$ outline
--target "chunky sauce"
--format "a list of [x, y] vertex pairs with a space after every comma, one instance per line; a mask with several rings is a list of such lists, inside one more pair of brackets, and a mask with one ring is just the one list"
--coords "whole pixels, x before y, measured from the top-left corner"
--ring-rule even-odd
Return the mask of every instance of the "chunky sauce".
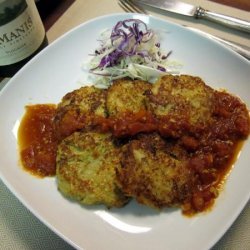
[[[212, 115], [212, 123], [204, 128], [190, 128], [185, 125], [185, 121], [181, 123], [177, 127], [165, 126], [169, 122], [165, 121], [157, 121], [151, 114], [146, 111], [142, 111], [136, 114], [124, 114], [123, 116], [115, 118], [108, 118], [94, 117], [93, 128], [105, 132], [112, 132], [116, 137], [133, 136], [141, 132], [147, 133], [156, 131], [165, 137], [176, 135], [175, 141], [185, 150], [187, 159], [187, 166], [193, 174], [192, 185], [191, 196], [183, 202], [182, 210], [184, 214], [191, 215], [201, 211], [205, 211], [211, 207], [220, 190], [223, 183], [235, 160], [242, 145], [242, 141], [247, 138], [250, 128], [249, 114], [245, 106], [236, 98], [227, 94], [217, 92], [214, 104]], [[38, 176], [51, 176], [55, 175], [56, 169], [56, 155], [57, 143], [56, 132], [52, 122], [55, 115], [56, 105], [35, 105], [26, 107], [26, 113], [21, 122], [19, 130], [19, 137], [21, 161], [25, 169]], [[77, 126], [76, 130], [80, 130]]]
[[18, 139], [22, 166], [28, 171], [37, 176], [43, 177], [46, 176], [51, 176], [55, 175], [55, 166], [57, 145], [57, 141], [55, 135], [53, 123], [53, 119], [55, 115], [56, 105], [48, 104], [43, 105], [34, 105], [26, 106], [26, 112], [21, 122], [18, 132]]
[[[195, 129], [187, 126], [185, 121], [181, 121], [175, 128], [171, 128], [171, 123], [168, 127], [164, 124], [170, 124], [166, 121], [160, 121], [155, 119], [148, 113], [143, 111], [136, 114], [125, 114], [118, 118], [96, 118], [96, 126], [103, 132], [111, 131], [117, 137], [133, 136], [141, 132], [147, 133], [156, 131], [165, 137], [176, 135], [176, 141], [185, 151], [187, 155], [187, 166], [193, 174], [192, 185], [192, 190], [188, 190], [194, 194], [183, 203], [182, 210], [186, 215], [192, 215], [198, 212], [208, 210], [213, 204], [215, 199], [218, 195], [224, 182], [234, 163], [243, 144], [244, 140], [249, 133], [249, 119], [243, 104], [241, 108], [239, 101], [233, 97], [226, 96], [227, 101], [231, 103], [225, 105], [215, 102], [214, 105], [214, 120], [210, 126], [202, 129]], [[227, 112], [228, 107], [232, 108], [230, 115]], [[217, 99], [220, 103], [223, 94]], [[184, 127], [184, 133], [180, 132]]]

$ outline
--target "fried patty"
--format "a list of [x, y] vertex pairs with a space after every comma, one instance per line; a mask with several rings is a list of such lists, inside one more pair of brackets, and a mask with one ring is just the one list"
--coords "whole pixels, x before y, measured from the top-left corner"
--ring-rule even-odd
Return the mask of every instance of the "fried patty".
[[108, 89], [107, 98], [107, 108], [109, 116], [114, 117], [118, 117], [127, 113], [137, 113], [141, 111], [146, 109], [146, 105], [145, 100], [146, 99], [145, 92], [151, 89], [152, 86], [153, 85], [145, 81], [139, 80], [124, 79], [120, 79], [115, 81], [112, 86]]
[[81, 129], [85, 130], [89, 130], [93, 124], [93, 119], [95, 116], [102, 117], [106, 117], [106, 90], [100, 89], [93, 86], [89, 86], [85, 87], [82, 87], [67, 94], [63, 97], [61, 102], [58, 105], [54, 122], [56, 128], [57, 136], [59, 141], [68, 136], [72, 133], [76, 131]]
[[58, 146], [56, 172], [58, 188], [65, 196], [73, 199], [87, 205], [99, 204], [103, 204], [109, 207], [121, 207], [127, 202], [127, 198], [123, 194], [116, 184], [116, 173], [115, 169], [120, 163], [120, 151], [114, 144], [111, 134], [103, 134], [92, 132], [76, 132], [63, 140]]
[[185, 155], [181, 149], [175, 148], [175, 146], [169, 144], [158, 135], [157, 133], [139, 136], [141, 138], [132, 141], [127, 145], [124, 148], [121, 167], [117, 169], [117, 176], [119, 184], [124, 193], [128, 196], [134, 197], [138, 202], [151, 207], [159, 209], [166, 207], [170, 207], [179, 206], [183, 200], [187, 198], [189, 186], [192, 179], [189, 171], [186, 167]]
[[162, 77], [153, 85], [151, 93], [148, 96], [148, 102], [149, 110], [159, 119], [163, 119], [167, 117], [170, 122], [174, 123], [178, 123], [178, 121], [182, 121], [192, 126], [196, 126], [202, 124], [206, 124], [210, 122], [211, 116], [211, 109], [213, 101], [213, 89], [208, 86], [203, 82], [201, 78], [187, 75], [174, 76], [172, 75], [166, 75]]

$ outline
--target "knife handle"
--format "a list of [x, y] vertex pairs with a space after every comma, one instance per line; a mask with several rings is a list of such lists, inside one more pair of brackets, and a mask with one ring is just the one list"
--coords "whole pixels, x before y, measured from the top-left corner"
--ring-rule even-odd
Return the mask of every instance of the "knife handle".
[[196, 11], [195, 16], [197, 18], [202, 18], [222, 24], [228, 27], [243, 31], [249, 33], [250, 33], [250, 22], [240, 19], [225, 15], [213, 12], [206, 10], [201, 7], [198, 7]]

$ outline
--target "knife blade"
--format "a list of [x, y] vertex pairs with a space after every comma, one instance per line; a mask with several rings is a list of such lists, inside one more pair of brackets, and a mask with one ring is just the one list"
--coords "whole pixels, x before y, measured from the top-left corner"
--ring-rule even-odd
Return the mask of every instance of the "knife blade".
[[226, 26], [232, 28], [243, 31], [249, 33], [250, 33], [250, 22], [237, 18], [209, 11], [199, 6], [195, 6], [187, 3], [176, 0], [133, 0], [133, 2], [137, 4], [141, 4], [167, 11], [179, 14], [196, 18], [201, 18], [221, 24]]

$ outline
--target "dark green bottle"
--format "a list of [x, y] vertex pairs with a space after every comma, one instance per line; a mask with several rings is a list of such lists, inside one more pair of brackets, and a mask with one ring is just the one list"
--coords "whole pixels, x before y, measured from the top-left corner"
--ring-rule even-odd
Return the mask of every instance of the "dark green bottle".
[[48, 43], [44, 27], [35, 4], [34, 0], [0, 0], [0, 77], [11, 77], [24, 65], [34, 56], [45, 47], [46, 47]]

